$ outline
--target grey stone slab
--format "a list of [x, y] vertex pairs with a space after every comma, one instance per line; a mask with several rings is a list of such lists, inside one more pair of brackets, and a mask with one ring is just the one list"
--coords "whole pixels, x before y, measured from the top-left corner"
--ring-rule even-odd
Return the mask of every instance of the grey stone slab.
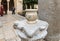
[[[39, 15], [39, 19], [47, 21], [49, 24], [48, 32], [47, 39], [48, 39], [49, 35], [51, 37], [56, 35], [57, 37], [60, 33], [60, 0], [38, 0], [39, 8], [39, 12], [38, 10]], [[59, 36], [56, 40], [56, 38], [49, 38], [50, 40], [47, 41], [54, 41], [54, 40], [58, 41], [59, 39], [58, 40]]]

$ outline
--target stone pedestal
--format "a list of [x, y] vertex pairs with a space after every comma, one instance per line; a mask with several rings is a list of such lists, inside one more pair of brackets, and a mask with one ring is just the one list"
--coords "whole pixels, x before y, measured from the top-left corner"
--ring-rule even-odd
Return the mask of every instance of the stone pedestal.
[[[40, 40], [34, 40], [37, 41], [46, 41], [42, 39], [38, 39]], [[21, 40], [23, 41], [27, 41], [29, 40], [23, 39]]]

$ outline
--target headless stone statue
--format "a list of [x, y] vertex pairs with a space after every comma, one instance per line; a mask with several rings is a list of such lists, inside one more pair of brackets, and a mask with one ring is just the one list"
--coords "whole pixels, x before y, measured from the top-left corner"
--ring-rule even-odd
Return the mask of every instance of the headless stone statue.
[[17, 21], [14, 23], [17, 34], [18, 36], [19, 34], [20, 38], [27, 39], [29, 41], [41, 39], [44, 39], [47, 34], [48, 23], [44, 21], [37, 19], [37, 13], [33, 14], [30, 12], [32, 14], [27, 14], [26, 12], [26, 20], [18, 21]]

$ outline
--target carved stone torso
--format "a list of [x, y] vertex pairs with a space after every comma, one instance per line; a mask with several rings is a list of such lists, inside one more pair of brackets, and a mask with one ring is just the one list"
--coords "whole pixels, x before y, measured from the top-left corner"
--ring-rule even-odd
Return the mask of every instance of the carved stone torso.
[[[31, 39], [36, 39], [34, 38], [32, 37], [36, 37], [39, 36], [37, 39], [39, 39], [43, 37], [43, 36], [47, 34], [47, 30], [46, 32], [48, 25], [48, 23], [44, 21], [38, 20], [37, 19], [37, 23], [30, 24], [26, 22], [28, 21], [26, 20], [22, 20], [24, 21], [19, 21], [17, 28], [21, 29], [25, 32], [21, 32], [25, 34], [27, 38], [31, 37], [33, 38]], [[46, 31], [43, 31], [44, 30]], [[20, 32], [20, 34], [21, 34], [21, 33]], [[44, 34], [43, 35], [43, 33], [44, 33]], [[24, 38], [24, 37], [23, 36], [23, 38]]]
[[20, 38], [24, 39], [28, 39], [26, 40], [31, 41], [41, 39], [45, 38], [45, 37], [47, 34], [48, 23], [44, 21], [38, 19], [37, 12], [39, 10], [35, 9], [26, 9], [25, 12], [26, 10], [26, 15], [25, 16], [26, 20], [18, 21], [17, 20], [14, 24], [16, 25], [16, 31], [18, 36], [19, 34]]

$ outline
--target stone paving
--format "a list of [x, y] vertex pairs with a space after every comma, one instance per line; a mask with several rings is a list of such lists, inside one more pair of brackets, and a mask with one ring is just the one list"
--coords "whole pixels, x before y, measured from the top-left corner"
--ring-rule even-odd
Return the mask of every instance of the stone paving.
[[3, 26], [0, 26], [0, 41], [21, 41], [21, 40], [16, 34], [14, 30], [13, 25], [14, 21], [19, 20], [24, 20], [25, 18], [17, 14], [13, 15], [11, 14], [7, 14], [9, 15], [4, 15], [2, 18], [0, 15], [0, 24], [1, 22]]

